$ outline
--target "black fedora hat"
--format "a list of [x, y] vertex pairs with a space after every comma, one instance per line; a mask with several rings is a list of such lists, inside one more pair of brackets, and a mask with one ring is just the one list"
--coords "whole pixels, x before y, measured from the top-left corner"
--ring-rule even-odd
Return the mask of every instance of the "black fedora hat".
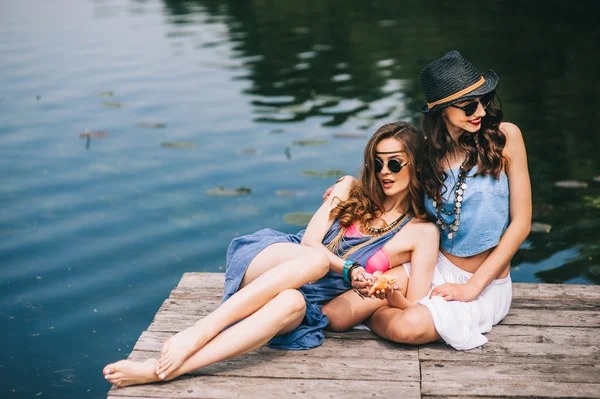
[[481, 96], [494, 90], [498, 81], [498, 77], [495, 72], [491, 70], [482, 74], [478, 72], [474, 65], [467, 60], [457, 51], [450, 51], [440, 58], [429, 64], [421, 71], [420, 76], [427, 103], [421, 109], [423, 113], [428, 113], [465, 100]]

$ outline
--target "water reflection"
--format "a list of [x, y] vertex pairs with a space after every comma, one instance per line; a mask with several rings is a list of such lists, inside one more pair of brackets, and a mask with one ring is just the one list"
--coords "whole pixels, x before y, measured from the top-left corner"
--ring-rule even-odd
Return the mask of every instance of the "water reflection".
[[[422, 1], [403, 2], [401, 6], [395, 1], [360, 2], [324, 1], [309, 6], [303, 2], [283, 2], [275, 1], [249, 2], [209, 0], [185, 1], [163, 0], [172, 22], [184, 30], [198, 23], [198, 12], [211, 16], [201, 22], [226, 27], [218, 37], [200, 45], [232, 48], [232, 67], [240, 71], [236, 78], [251, 82], [244, 93], [249, 99], [256, 123], [295, 124], [314, 118], [324, 127], [351, 126], [369, 131], [385, 121], [401, 119], [419, 122], [419, 107], [424, 102], [417, 77], [422, 66], [452, 48], [457, 48], [483, 70], [492, 68], [501, 76], [499, 90], [508, 120], [516, 123], [524, 130], [530, 165], [535, 207], [547, 211], [534, 214], [535, 220], [554, 226], [548, 234], [533, 233], [514, 259], [514, 265], [545, 265], [551, 269], [531, 273], [543, 281], [564, 282], [578, 278], [599, 283], [595, 259], [600, 256], [597, 243], [600, 239], [596, 225], [600, 217], [598, 207], [588, 205], [600, 200], [600, 184], [592, 180], [599, 170], [597, 152], [600, 142], [594, 123], [598, 105], [599, 80], [587, 78], [593, 75], [600, 57], [588, 51], [600, 38], [595, 22], [600, 14], [600, 4], [594, 1], [584, 1], [573, 4], [560, 1], [545, 1], [542, 8], [534, 1], [505, 1], [500, 3], [473, 1], [452, 2]], [[577, 178], [590, 184], [582, 190], [554, 187], [554, 181]], [[548, 266], [551, 255], [568, 248], [575, 254], [558, 267]], [[284, 153], [291, 160], [291, 149], [288, 145]]]

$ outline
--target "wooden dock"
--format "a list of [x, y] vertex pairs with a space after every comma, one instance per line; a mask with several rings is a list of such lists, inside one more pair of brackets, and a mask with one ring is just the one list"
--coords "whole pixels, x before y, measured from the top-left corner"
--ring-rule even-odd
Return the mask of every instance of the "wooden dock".
[[[522, 398], [541, 397], [600, 398], [600, 286], [535, 284], [513, 284], [514, 294], [511, 311], [504, 320], [487, 335], [489, 342], [482, 347], [467, 351], [457, 351], [441, 343], [418, 346], [406, 346], [384, 341], [367, 330], [354, 330], [344, 333], [327, 333], [323, 346], [307, 351], [288, 351], [263, 348], [239, 358], [217, 364], [169, 382], [113, 389], [108, 392], [109, 399], [138, 398], [227, 398], [236, 397], [269, 399], [274, 398], [371, 398], [375, 397], [412, 398]], [[163, 341], [171, 335], [192, 324], [219, 305], [224, 281], [223, 273], [186, 273], [159, 310], [150, 326], [142, 334], [129, 357], [135, 361], [157, 356]]]

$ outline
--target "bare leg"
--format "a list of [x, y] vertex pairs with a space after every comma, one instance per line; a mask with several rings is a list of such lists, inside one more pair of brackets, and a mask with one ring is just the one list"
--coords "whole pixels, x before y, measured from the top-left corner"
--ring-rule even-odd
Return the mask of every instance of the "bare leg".
[[[244, 320], [219, 334], [197, 352], [184, 361], [182, 366], [172, 372], [167, 379], [172, 379], [183, 374], [223, 360], [239, 356], [256, 349], [267, 343], [273, 336], [291, 331], [300, 325], [304, 317], [305, 311], [305, 301], [301, 293], [297, 290], [289, 289], [280, 293], [259, 310]], [[154, 371], [152, 360], [144, 362], [136, 362], [125, 360], [106, 366], [104, 370], [105, 378], [114, 385], [119, 387], [136, 384], [155, 382], [159, 380]]]
[[297, 288], [309, 282], [318, 280], [326, 274], [329, 269], [329, 261], [325, 251], [295, 244], [279, 243], [271, 246], [262, 251], [255, 260], [271, 264], [265, 260], [272, 258], [284, 262], [270, 268], [262, 266], [263, 272], [242, 288], [214, 311], [191, 327], [177, 334], [166, 341], [161, 352], [162, 356], [157, 365], [156, 370], [157, 375], [166, 376], [179, 367], [191, 354], [196, 352], [226, 327], [254, 313], [277, 295], [286, 289]]
[[[327, 303], [323, 307], [323, 312], [328, 316], [329, 322], [328, 329], [339, 332], [348, 330], [357, 324], [364, 321], [378, 309], [389, 304], [386, 300], [374, 299], [368, 298], [362, 299], [354, 291], [347, 291]], [[396, 285], [398, 285], [403, 295], [406, 295], [408, 280], [408, 276], [404, 268], [400, 266], [387, 271], [385, 275], [389, 277], [396, 277]]]
[[363, 301], [354, 291], [350, 290], [338, 296], [324, 305], [322, 309], [323, 313], [327, 315], [329, 322], [327, 329], [334, 331], [345, 331], [368, 318], [374, 311], [383, 306], [387, 305], [387, 301], [378, 299], [366, 298]]
[[417, 305], [404, 310], [386, 306], [376, 310], [367, 323], [367, 324], [372, 331], [383, 338], [399, 343], [414, 344], [422, 344], [436, 341], [441, 339], [435, 328], [430, 311], [424, 305]]

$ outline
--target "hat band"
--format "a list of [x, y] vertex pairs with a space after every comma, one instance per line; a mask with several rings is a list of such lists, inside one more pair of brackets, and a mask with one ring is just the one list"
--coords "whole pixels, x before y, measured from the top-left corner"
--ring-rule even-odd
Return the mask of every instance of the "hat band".
[[468, 87], [452, 95], [437, 101], [431, 103], [427, 103], [428, 110], [439, 104], [441, 104], [458, 98], [474, 90], [479, 87], [485, 83], [485, 80], [483, 76], [481, 76], [480, 80]]

